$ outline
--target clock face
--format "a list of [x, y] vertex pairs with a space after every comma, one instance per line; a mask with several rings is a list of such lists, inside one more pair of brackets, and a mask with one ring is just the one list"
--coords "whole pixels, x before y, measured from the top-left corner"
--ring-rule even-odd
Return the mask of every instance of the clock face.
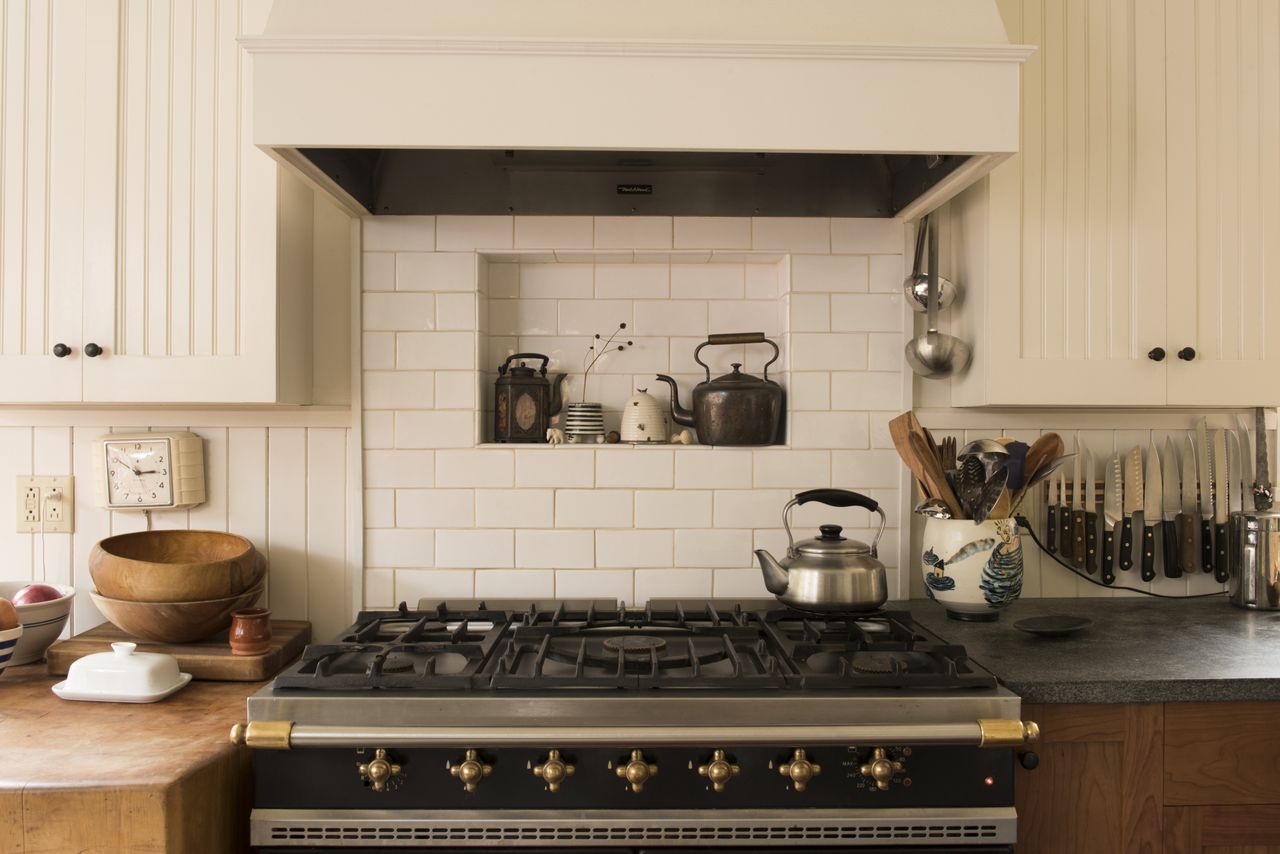
[[172, 461], [170, 443], [167, 438], [155, 440], [135, 440], [116, 442], [105, 442], [107, 487], [109, 505], [115, 507], [164, 507], [173, 505]]

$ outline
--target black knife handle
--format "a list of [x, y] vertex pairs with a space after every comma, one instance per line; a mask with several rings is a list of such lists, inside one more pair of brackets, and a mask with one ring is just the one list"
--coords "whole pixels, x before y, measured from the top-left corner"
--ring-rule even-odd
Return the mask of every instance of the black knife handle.
[[1180, 513], [1175, 520], [1178, 527], [1180, 545], [1179, 550], [1180, 564], [1184, 573], [1193, 574], [1198, 571], [1199, 550], [1197, 539], [1199, 530], [1196, 517], [1190, 514]]
[[1063, 506], [1059, 515], [1059, 547], [1061, 552], [1065, 558], [1070, 559], [1073, 557], [1072, 541], [1072, 512], [1067, 506]]
[[1047, 508], [1046, 541], [1046, 552], [1053, 555], [1057, 550], [1057, 510], [1055, 505], [1049, 504]]
[[1102, 554], [1102, 582], [1107, 585], [1113, 585], [1115, 580], [1114, 563], [1114, 544], [1115, 536], [1113, 527], [1106, 526], [1103, 533]]
[[1086, 513], [1082, 510], [1075, 510], [1072, 514], [1072, 560], [1076, 567], [1081, 568], [1085, 567], [1086, 551], [1085, 535], [1086, 521]]
[[1202, 570], [1207, 573], [1214, 571], [1214, 560], [1213, 525], [1212, 520], [1201, 518], [1201, 562]]
[[1220, 583], [1226, 583], [1229, 579], [1228, 543], [1227, 524], [1214, 525], [1215, 550], [1214, 575], [1216, 581]]
[[1179, 552], [1179, 533], [1175, 522], [1170, 521], [1161, 523], [1163, 546], [1163, 568], [1164, 576], [1168, 578], [1178, 578], [1182, 576], [1182, 569]]
[[1097, 513], [1086, 513], [1085, 524], [1085, 538], [1086, 556], [1085, 569], [1090, 576], [1098, 573]]
[[1154, 561], [1155, 555], [1155, 524], [1147, 525], [1144, 519], [1141, 564], [1141, 579], [1147, 582], [1152, 581], [1155, 577]]
[[1133, 541], [1132, 516], [1125, 515], [1123, 519], [1121, 528], [1119, 562], [1119, 568], [1124, 571], [1131, 570], [1134, 564], [1132, 559]]

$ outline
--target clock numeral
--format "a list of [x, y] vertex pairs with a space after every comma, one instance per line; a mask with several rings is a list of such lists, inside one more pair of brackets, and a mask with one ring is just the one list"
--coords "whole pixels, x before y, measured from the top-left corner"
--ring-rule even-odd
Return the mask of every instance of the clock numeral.
[[166, 469], [162, 469], [160, 473], [167, 476], [167, 467]]
[[158, 488], [162, 489], [166, 486], [164, 482], [160, 482], [158, 485]]
[[164, 463], [164, 458], [162, 455], [157, 457], [157, 461], [160, 463]]
[[154, 491], [152, 494], [151, 492], [151, 498], [154, 499], [158, 496], [157, 495]]
[[136, 451], [137, 450], [141, 450], [143, 446], [139, 443], [135, 443], [134, 447]]
[[142, 495], [137, 498], [137, 503], [142, 503], [143, 499]]

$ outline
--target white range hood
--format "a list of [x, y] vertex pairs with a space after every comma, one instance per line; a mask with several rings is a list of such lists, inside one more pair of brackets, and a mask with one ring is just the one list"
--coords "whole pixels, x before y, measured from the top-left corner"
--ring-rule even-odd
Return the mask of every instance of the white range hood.
[[[593, 174], [601, 186], [630, 185], [636, 196], [619, 202], [641, 212], [702, 204], [721, 214], [751, 204], [761, 213], [810, 209], [801, 198], [779, 198], [778, 186], [817, 189], [832, 182], [878, 185], [836, 194], [824, 203], [834, 209], [910, 218], [958, 192], [1017, 149], [1019, 134], [1019, 71], [1031, 48], [1009, 44], [993, 0], [320, 0], [275, 0], [263, 35], [242, 39], [252, 57], [253, 139], [340, 195], [374, 212], [409, 213], [434, 204], [439, 213], [500, 205], [526, 212], [612, 212], [606, 199], [590, 211], [554, 209], [563, 204], [592, 206]], [[548, 174], [559, 174], [564, 196], [584, 195], [572, 203], [545, 200]], [[469, 198], [450, 183], [463, 172], [488, 189]], [[689, 185], [670, 192], [654, 191], [653, 173]]]

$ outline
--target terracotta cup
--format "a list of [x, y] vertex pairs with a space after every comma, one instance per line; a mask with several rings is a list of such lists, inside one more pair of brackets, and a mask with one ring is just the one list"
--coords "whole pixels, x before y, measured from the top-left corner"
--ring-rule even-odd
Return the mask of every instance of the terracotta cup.
[[255, 608], [232, 612], [229, 642], [233, 655], [247, 656], [264, 654], [269, 648], [272, 635], [270, 619], [271, 611], [266, 608]]

